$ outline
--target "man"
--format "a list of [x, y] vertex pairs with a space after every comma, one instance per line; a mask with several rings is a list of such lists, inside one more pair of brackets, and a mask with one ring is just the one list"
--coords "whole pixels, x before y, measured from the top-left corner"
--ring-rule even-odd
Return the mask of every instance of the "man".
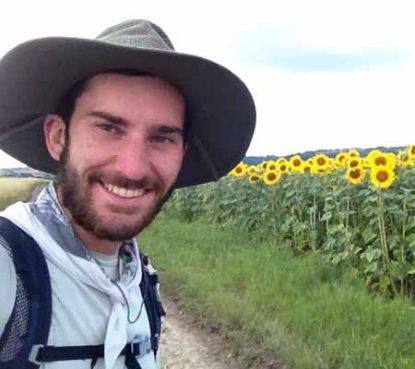
[[[158, 368], [157, 345], [152, 345], [151, 312], [143, 308], [147, 293], [140, 282], [144, 275], [134, 236], [149, 224], [173, 189], [216, 180], [228, 172], [244, 155], [252, 137], [255, 123], [255, 111], [252, 97], [243, 83], [228, 70], [206, 59], [176, 52], [166, 34], [156, 24], [143, 20], [132, 20], [109, 28], [94, 40], [63, 38], [48, 38], [30, 41], [13, 49], [0, 61], [0, 148], [33, 168], [56, 174], [56, 178], [33, 203], [15, 203], [0, 215], [12, 223], [4, 223], [0, 236], [0, 368], [17, 367], [13, 359], [29, 345], [27, 367], [64, 368]], [[26, 305], [34, 305], [19, 270], [11, 243], [6, 236], [15, 225], [32, 238], [46, 261], [48, 274], [45, 280], [51, 287], [51, 316], [46, 331], [44, 344], [29, 343], [31, 334], [31, 316], [21, 312]], [[13, 322], [29, 320], [24, 334], [17, 334]], [[33, 315], [48, 316], [43, 309]], [[40, 307], [47, 298], [39, 298]]]

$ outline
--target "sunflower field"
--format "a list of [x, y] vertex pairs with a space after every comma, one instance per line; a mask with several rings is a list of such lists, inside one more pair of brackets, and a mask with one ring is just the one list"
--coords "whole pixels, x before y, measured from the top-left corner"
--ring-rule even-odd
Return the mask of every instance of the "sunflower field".
[[220, 227], [231, 226], [248, 232], [253, 239], [271, 241], [278, 247], [289, 248], [294, 255], [300, 256], [314, 251], [335, 264], [357, 268], [369, 289], [380, 292], [390, 297], [398, 295], [415, 298], [415, 144], [397, 153], [374, 150], [362, 158], [357, 150], [339, 152], [334, 158], [319, 153], [305, 161], [298, 155], [264, 162], [252, 167], [240, 162], [226, 177], [215, 183], [177, 190], [167, 205], [167, 211], [172, 211], [188, 221], [201, 218]]

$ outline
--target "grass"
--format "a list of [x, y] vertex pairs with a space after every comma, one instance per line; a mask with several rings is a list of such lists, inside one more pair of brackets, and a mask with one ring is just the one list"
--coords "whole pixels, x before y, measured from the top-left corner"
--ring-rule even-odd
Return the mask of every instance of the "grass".
[[[218, 329], [235, 351], [246, 357], [247, 367], [259, 357], [266, 356], [280, 357], [290, 368], [301, 369], [399, 369], [415, 369], [415, 351], [413, 347], [415, 332], [414, 308], [409, 301], [398, 299], [391, 301], [370, 295], [357, 277], [349, 270], [342, 270], [330, 264], [323, 264], [320, 258], [309, 256], [294, 258], [289, 254], [269, 244], [257, 244], [247, 241], [246, 235], [230, 230], [221, 230], [198, 222], [187, 224], [161, 214], [157, 221], [140, 236], [140, 245], [151, 257], [162, 276], [163, 290], [178, 297], [182, 306], [188, 308], [203, 323]], [[265, 363], [258, 366], [264, 368]]]
[[21, 200], [25, 201], [29, 199], [30, 194], [35, 187], [45, 182], [46, 181], [38, 179], [30, 178], [0, 178], [0, 210], [2, 210], [10, 204], [16, 201]]

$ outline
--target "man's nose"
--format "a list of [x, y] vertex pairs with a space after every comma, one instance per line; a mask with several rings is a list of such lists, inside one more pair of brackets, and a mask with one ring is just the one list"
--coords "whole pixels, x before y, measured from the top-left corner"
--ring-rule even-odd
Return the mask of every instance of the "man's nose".
[[120, 171], [126, 177], [133, 180], [139, 180], [148, 175], [150, 171], [150, 154], [146, 143], [142, 142], [133, 141], [131, 142], [125, 142], [119, 149], [117, 156], [116, 170]]

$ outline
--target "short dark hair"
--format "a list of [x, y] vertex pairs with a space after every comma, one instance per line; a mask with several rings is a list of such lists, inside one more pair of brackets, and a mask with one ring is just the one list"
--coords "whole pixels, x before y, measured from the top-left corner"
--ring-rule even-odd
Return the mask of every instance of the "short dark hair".
[[[76, 106], [76, 100], [86, 91], [89, 80], [93, 77], [89, 77], [79, 81], [72, 86], [61, 98], [54, 113], [60, 116], [64, 121], [66, 125], [65, 135], [67, 140], [69, 137], [69, 125]], [[129, 70], [116, 70], [114, 71], [107, 71], [102, 73], [114, 73], [127, 76], [143, 76], [158, 77], [155, 75], [150, 73], [133, 71]], [[183, 137], [185, 143], [189, 142], [191, 133], [190, 134], [191, 129], [187, 119], [189, 110], [188, 105], [185, 100], [185, 118], [183, 130]]]

